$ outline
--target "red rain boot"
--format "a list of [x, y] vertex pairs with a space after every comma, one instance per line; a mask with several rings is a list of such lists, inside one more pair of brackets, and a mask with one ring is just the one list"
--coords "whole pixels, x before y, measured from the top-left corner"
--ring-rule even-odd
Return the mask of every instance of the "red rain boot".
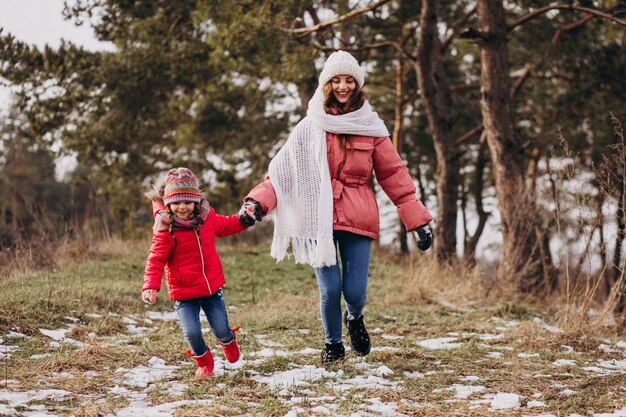
[[190, 350], [187, 350], [187, 356], [191, 356], [197, 365], [196, 376], [200, 378], [205, 378], [211, 376], [213, 372], [214, 368], [214, 359], [209, 349], [206, 353], [200, 356], [193, 356]]
[[228, 362], [231, 363], [237, 362], [241, 356], [239, 347], [236, 340], [236, 334], [240, 329], [240, 327], [237, 327], [230, 330], [233, 332], [233, 340], [225, 344], [218, 340], [218, 341], [222, 348], [225, 356]]

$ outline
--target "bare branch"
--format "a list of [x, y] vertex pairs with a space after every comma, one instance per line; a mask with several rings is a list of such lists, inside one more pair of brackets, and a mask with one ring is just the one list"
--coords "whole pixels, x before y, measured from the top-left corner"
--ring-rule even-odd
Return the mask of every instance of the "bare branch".
[[509, 26], [509, 30], [512, 30], [518, 26], [519, 26], [534, 18], [551, 10], [570, 10], [583, 12], [612, 21], [622, 26], [626, 27], [626, 21], [623, 20], [616, 17], [612, 14], [606, 12], [591, 8], [577, 6], [565, 4], [556, 4], [558, 5], [553, 5], [542, 7], [527, 15], [520, 18]]
[[524, 70], [524, 72], [519, 76], [514, 85], [511, 92], [511, 98], [515, 97], [520, 90], [524, 82], [530, 75], [531, 71], [530, 67], [527, 66]]
[[482, 132], [483, 128], [483, 126], [482, 122], [463, 135], [459, 137], [455, 140], [455, 145], [459, 145], [473, 137], [475, 135]]
[[597, 16], [590, 14], [585, 17], [577, 21], [567, 25], [557, 30], [552, 38], [551, 42], [553, 45], [557, 44], [560, 37], [563, 32], [571, 30], [584, 25], [588, 22], [592, 20]]
[[391, 0], [381, 0], [376, 3], [369, 6], [353, 10], [345, 14], [333, 19], [323, 22], [318, 23], [310, 27], [306, 27], [293, 29], [281, 29], [284, 31], [298, 37], [305, 36], [309, 34], [341, 22], [356, 16], [376, 9], [389, 2]]

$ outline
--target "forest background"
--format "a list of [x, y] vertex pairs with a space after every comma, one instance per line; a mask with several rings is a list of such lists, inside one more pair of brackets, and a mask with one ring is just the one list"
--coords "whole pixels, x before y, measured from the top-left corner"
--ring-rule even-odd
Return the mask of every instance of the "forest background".
[[[471, 268], [478, 263], [483, 278], [525, 297], [563, 292], [568, 300], [566, 316], [586, 317], [592, 304], [622, 326], [626, 307], [624, 273], [626, 154], [623, 135], [626, 55], [624, 51], [626, 2], [613, 0], [554, 3], [531, 0], [508, 2], [498, 0], [458, 1], [182, 1], [80, 0], [66, 4], [63, 14], [77, 25], [90, 25], [99, 40], [112, 43], [112, 50], [90, 51], [66, 41], [58, 47], [39, 48], [23, 43], [5, 31], [0, 32], [0, 77], [16, 91], [0, 124], [0, 211], [1, 273], [4, 278], [28, 268], [55, 268], [60, 247], [74, 246], [73, 257], [86, 256], [90, 242], [117, 237], [125, 240], [146, 239], [152, 218], [142, 190], [169, 166], [187, 166], [203, 178], [211, 204], [221, 213], [236, 212], [244, 195], [263, 178], [269, 162], [297, 121], [304, 115], [325, 57], [338, 48], [351, 52], [367, 70], [365, 89], [374, 108], [386, 122], [395, 144], [416, 182], [419, 197], [434, 214], [435, 245], [431, 254], [437, 262]], [[381, 196], [384, 232], [393, 249], [405, 254], [414, 246]], [[271, 238], [271, 222], [263, 222], [247, 240], [257, 244]], [[55, 177], [55, 161], [65, 157], [76, 161], [75, 169]]]

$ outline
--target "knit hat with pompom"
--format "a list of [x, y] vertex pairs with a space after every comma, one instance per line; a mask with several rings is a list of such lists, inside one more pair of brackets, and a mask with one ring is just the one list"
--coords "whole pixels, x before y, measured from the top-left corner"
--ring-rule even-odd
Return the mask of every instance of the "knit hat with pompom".
[[181, 167], [171, 169], [167, 171], [163, 197], [163, 202], [167, 207], [172, 203], [187, 201], [199, 203], [202, 199], [202, 195], [198, 185], [198, 181], [195, 175], [188, 168]]
[[329, 56], [319, 77], [319, 85], [322, 86], [326, 84], [332, 78], [339, 75], [350, 75], [355, 79], [360, 89], [364, 85], [365, 71], [351, 54], [340, 49], [339, 51], [334, 52]]

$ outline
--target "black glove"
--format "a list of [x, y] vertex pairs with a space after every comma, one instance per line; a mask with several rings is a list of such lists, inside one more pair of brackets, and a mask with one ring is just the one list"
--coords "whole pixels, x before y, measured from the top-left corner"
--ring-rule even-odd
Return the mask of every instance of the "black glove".
[[245, 227], [249, 227], [255, 224], [255, 221], [262, 221], [262, 209], [260, 204], [256, 201], [252, 199], [248, 199], [242, 206], [238, 214], [238, 219], [241, 225]]
[[417, 239], [417, 246], [421, 251], [425, 251], [431, 247], [433, 239], [433, 235], [431, 230], [429, 226], [425, 225], [414, 230], [415, 235]]

